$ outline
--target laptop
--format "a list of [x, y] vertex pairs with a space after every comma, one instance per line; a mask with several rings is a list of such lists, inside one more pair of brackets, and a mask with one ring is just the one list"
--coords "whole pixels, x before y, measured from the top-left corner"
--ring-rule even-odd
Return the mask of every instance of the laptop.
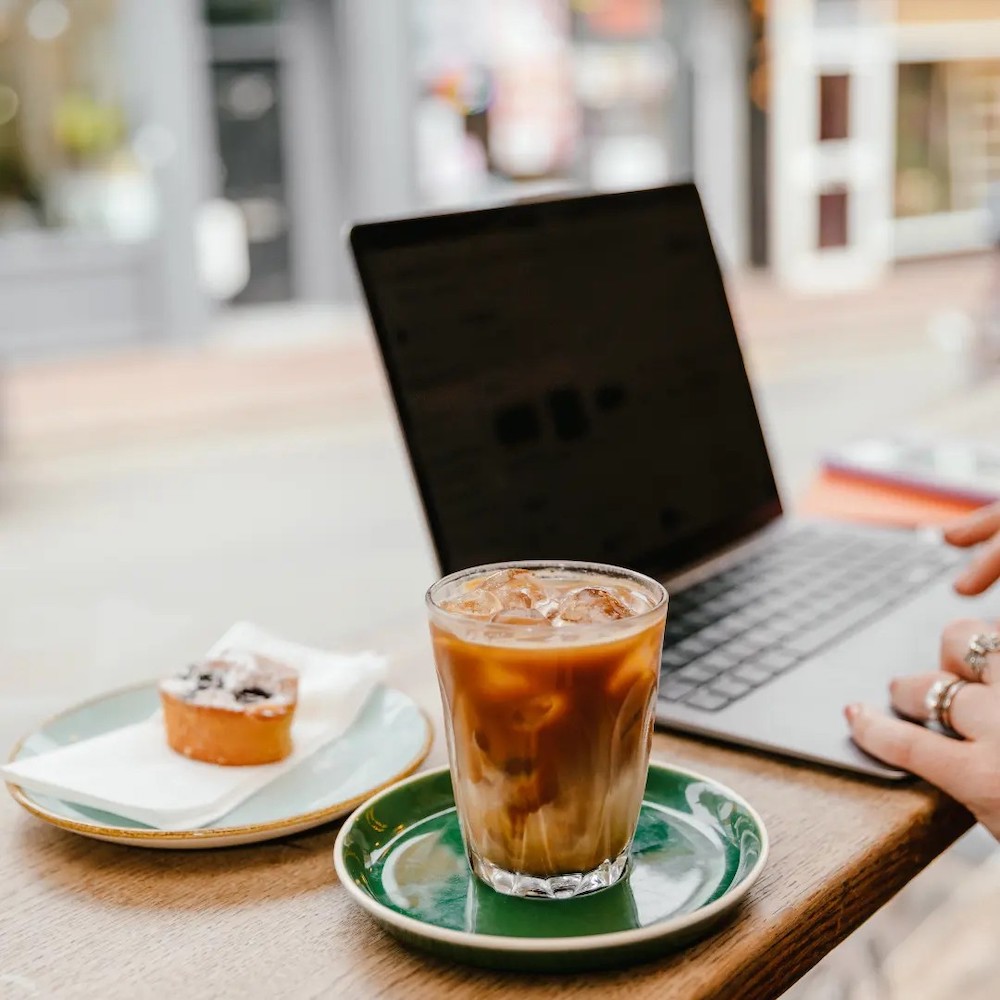
[[887, 683], [894, 675], [937, 668], [940, 628], [953, 617], [975, 615], [977, 602], [956, 598], [950, 586], [962, 556], [925, 533], [797, 520], [784, 514], [704, 213], [694, 185], [683, 184], [634, 192], [593, 195], [353, 226], [350, 241], [441, 570], [445, 573], [498, 559], [569, 558], [622, 564], [663, 581], [670, 594], [657, 719], [672, 729], [884, 778], [904, 777], [861, 752], [848, 737], [841, 709], [852, 700], [887, 705]]

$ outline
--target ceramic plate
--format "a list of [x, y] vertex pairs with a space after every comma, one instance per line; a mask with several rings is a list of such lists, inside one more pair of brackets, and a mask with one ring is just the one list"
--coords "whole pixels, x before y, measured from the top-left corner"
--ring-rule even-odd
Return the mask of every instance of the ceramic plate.
[[[56, 826], [96, 839], [136, 846], [179, 849], [217, 847], [256, 842], [296, 833], [345, 815], [373, 793], [413, 772], [426, 757], [432, 740], [432, 725], [415, 702], [399, 691], [381, 688], [375, 690], [350, 730], [253, 795], [212, 826], [190, 831], [161, 831], [120, 816], [67, 802], [9, 784], [12, 795], [27, 811]], [[157, 686], [149, 684], [107, 695], [74, 708], [45, 723], [16, 746], [10, 760], [20, 759], [147, 718], [158, 706]]]
[[472, 876], [464, 854], [447, 767], [415, 776], [380, 793], [353, 813], [339, 832], [334, 850], [336, 872], [352, 897], [388, 931], [406, 943], [454, 961], [507, 970], [570, 971], [614, 966], [655, 957], [701, 936], [738, 904], [758, 876], [767, 858], [768, 838], [760, 816], [740, 797], [716, 781], [654, 762], [650, 768], [628, 876], [613, 887], [575, 900], [522, 900], [497, 894]]

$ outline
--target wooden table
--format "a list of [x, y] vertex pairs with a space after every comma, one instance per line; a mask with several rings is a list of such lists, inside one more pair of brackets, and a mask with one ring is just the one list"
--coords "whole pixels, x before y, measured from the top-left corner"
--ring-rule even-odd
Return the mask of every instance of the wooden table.
[[[574, 977], [513, 976], [454, 967], [402, 948], [352, 905], [334, 875], [330, 854], [338, 826], [252, 847], [190, 853], [139, 850], [102, 844], [53, 829], [22, 812], [9, 797], [0, 795], [0, 997], [102, 997], [251, 998], [505, 996], [608, 996], [741, 1000], [776, 997], [885, 902], [972, 824], [967, 812], [922, 784], [896, 787], [660, 733], [653, 744], [655, 757], [689, 766], [733, 786], [760, 810], [773, 839], [769, 864], [735, 919], [703, 943], [653, 963], [621, 971]], [[427, 640], [420, 622], [401, 630], [402, 641], [393, 652], [394, 682], [440, 718]], [[1000, 390], [977, 394], [965, 409], [952, 405], [925, 424], [958, 433], [996, 428]], [[0, 701], [0, 733], [12, 735], [40, 715], [38, 703]], [[429, 766], [444, 762], [440, 723]]]
[[[925, 786], [887, 787], [810, 767], [659, 733], [654, 740], [654, 756], [699, 770], [737, 788], [758, 808], [772, 834], [770, 863], [737, 916], [717, 934], [689, 950], [634, 969], [575, 977], [512, 976], [451, 966], [404, 949], [358, 910], [338, 884], [330, 860], [337, 824], [300, 836], [250, 847], [198, 852], [149, 851], [94, 842], [49, 827], [23, 812], [4, 795], [0, 811], [0, 997], [255, 997], [388, 997], [605, 995], [614, 990], [630, 997], [727, 998], [775, 998], [887, 900], [970, 825], [968, 814]], [[429, 645], [418, 625], [393, 652], [393, 681], [431, 711], [438, 733], [428, 764], [445, 762]]]

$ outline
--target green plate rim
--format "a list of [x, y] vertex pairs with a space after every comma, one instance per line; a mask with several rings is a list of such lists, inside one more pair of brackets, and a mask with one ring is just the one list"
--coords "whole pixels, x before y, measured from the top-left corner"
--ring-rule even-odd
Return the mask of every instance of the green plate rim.
[[[25, 811], [43, 821], [66, 831], [92, 837], [113, 837], [119, 842], [165, 841], [182, 843], [263, 834], [280, 836], [283, 831], [302, 829], [302, 824], [308, 824], [307, 829], [339, 818], [354, 806], [364, 804], [373, 794], [368, 791], [344, 801], [279, 820], [236, 826], [212, 826], [180, 831], [110, 826], [67, 818], [51, 811], [37, 802], [31, 794], [13, 781], [6, 780], [5, 784], [11, 796]], [[156, 686], [158, 680], [146, 680], [107, 691], [81, 701], [45, 718], [15, 742], [8, 755], [7, 763], [15, 762], [27, 740], [54, 723], [76, 712], [93, 707], [110, 698]], [[408, 699], [417, 710], [425, 725], [425, 739], [418, 753], [397, 773], [373, 791], [378, 795], [399, 783], [398, 778], [412, 776], [427, 757], [435, 736], [434, 726], [427, 712], [411, 695], [396, 688], [388, 688]]]
[[488, 951], [518, 953], [583, 952], [593, 949], [607, 950], [654, 940], [698, 926], [720, 916], [740, 902], [758, 878], [768, 859], [771, 839], [760, 814], [746, 799], [718, 780], [689, 769], [651, 760], [649, 767], [708, 784], [745, 809], [759, 829], [761, 844], [760, 857], [741, 882], [713, 901], [688, 913], [654, 922], [644, 927], [583, 936], [528, 938], [481, 934], [440, 927], [397, 912], [381, 903], [358, 886], [350, 876], [342, 859], [344, 843], [360, 817], [382, 798], [405, 786], [437, 776], [449, 770], [448, 765], [424, 771], [396, 783], [372, 796], [345, 819], [334, 845], [334, 865], [339, 881], [358, 904], [376, 919], [416, 938], [429, 938], [442, 943], [465, 948], [472, 947]]

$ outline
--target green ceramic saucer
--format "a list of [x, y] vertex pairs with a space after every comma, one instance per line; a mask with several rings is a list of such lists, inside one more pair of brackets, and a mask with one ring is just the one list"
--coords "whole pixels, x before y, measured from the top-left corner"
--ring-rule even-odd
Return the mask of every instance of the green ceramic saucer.
[[625, 964], [658, 956], [705, 933], [741, 900], [760, 873], [768, 852], [768, 837], [760, 817], [741, 797], [711, 779], [654, 762], [650, 768], [628, 876], [613, 887], [575, 900], [524, 900], [497, 894], [473, 877], [467, 865], [456, 814], [449, 771], [446, 767], [411, 777], [374, 796], [346, 820], [333, 849], [336, 872], [351, 896], [389, 932], [406, 943], [451, 960], [505, 970], [574, 971]]

